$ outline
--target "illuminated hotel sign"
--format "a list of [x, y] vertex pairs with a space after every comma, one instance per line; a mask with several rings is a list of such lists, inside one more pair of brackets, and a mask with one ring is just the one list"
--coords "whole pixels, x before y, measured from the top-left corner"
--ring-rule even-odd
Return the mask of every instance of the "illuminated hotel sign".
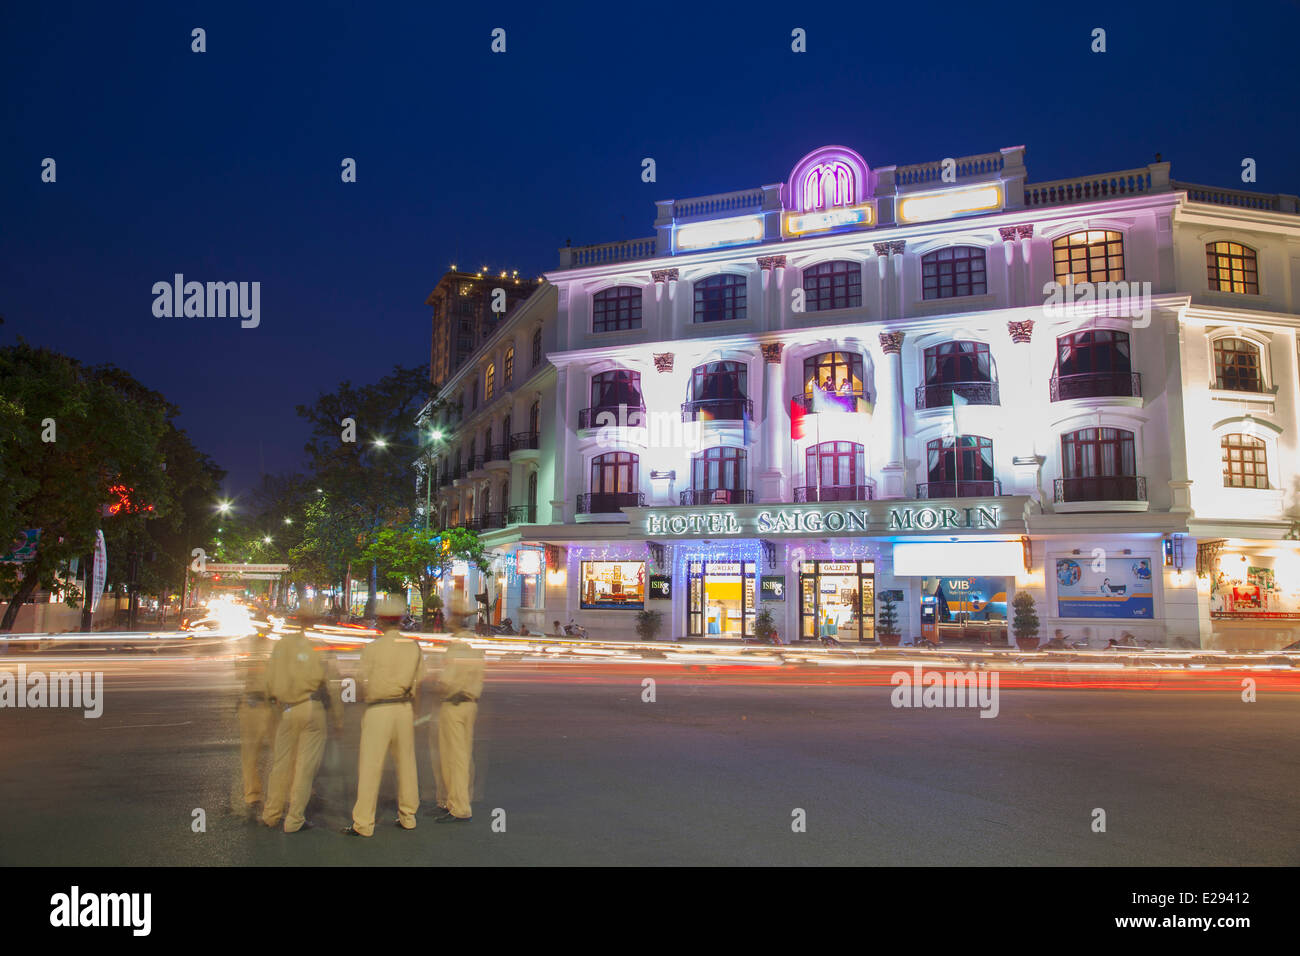
[[825, 232], [837, 229], [875, 227], [877, 220], [875, 201], [870, 198], [870, 172], [864, 160], [856, 152], [840, 146], [827, 146], [808, 154], [792, 170], [785, 198], [785, 211], [782, 217], [782, 231], [785, 238]]
[[981, 505], [949, 507], [936, 504], [932, 506], [900, 506], [881, 508], [830, 509], [786, 508], [763, 510], [752, 509], [743, 515], [734, 511], [648, 512], [645, 516], [645, 534], [652, 536], [779, 534], [853, 534], [866, 535], [874, 533], [984, 529], [1001, 528], [1000, 505]]
[[972, 214], [1000, 210], [1003, 205], [1003, 191], [1000, 183], [950, 189], [928, 193], [908, 195], [899, 199], [897, 217], [900, 224], [916, 223], [947, 219]]
[[858, 227], [867, 228], [876, 225], [876, 213], [874, 201], [860, 205], [806, 213], [786, 212], [784, 219], [784, 233], [786, 237], [792, 237], [846, 227]]
[[676, 227], [674, 241], [675, 251], [688, 251], [757, 242], [764, 238], [764, 220], [762, 215], [751, 215], [686, 224]]

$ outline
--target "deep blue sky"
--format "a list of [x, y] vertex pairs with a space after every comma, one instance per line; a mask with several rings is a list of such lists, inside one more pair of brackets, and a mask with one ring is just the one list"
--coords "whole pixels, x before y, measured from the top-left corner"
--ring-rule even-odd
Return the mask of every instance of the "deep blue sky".
[[[430, 328], [424, 299], [449, 263], [539, 272], [556, 266], [558, 246], [651, 235], [654, 201], [780, 182], [804, 152], [835, 141], [858, 149], [872, 166], [918, 162], [1025, 144], [1031, 181], [1145, 165], [1159, 150], [1179, 180], [1238, 187], [1241, 158], [1258, 160], [1260, 192], [1300, 192], [1295, 3], [1093, 3], [539, 4], [310, 4], [288, 12], [224, 0], [220, 3], [8, 4], [0, 17], [0, 315], [0, 345], [22, 336], [92, 362], [116, 362], [182, 407], [181, 425], [230, 472], [232, 493], [299, 462], [305, 433], [293, 409], [343, 380], [372, 381], [394, 365], [427, 362]], [[152, 284], [180, 272], [192, 279], [262, 281], [262, 326], [244, 331], [236, 319], [160, 319], [152, 316]], [[507, 54], [489, 53], [490, 30], [507, 29]], [[339, 182], [344, 156], [358, 160], [358, 183]], [[790, 52], [793, 27], [808, 29], [809, 52]], [[208, 53], [189, 52], [194, 26], [207, 29]], [[1090, 53], [1090, 32], [1107, 28], [1108, 53]], [[658, 183], [641, 183], [640, 160], [657, 159]], [[40, 163], [56, 158], [58, 183], [40, 183]]]

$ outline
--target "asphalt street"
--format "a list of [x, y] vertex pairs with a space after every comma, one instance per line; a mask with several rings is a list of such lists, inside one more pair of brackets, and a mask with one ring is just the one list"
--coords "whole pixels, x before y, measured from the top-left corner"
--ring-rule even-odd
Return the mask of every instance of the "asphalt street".
[[[1294, 865], [1300, 862], [1300, 693], [1262, 688], [1258, 702], [1243, 704], [1239, 690], [1154, 685], [1146, 689], [1005, 689], [996, 719], [981, 719], [977, 710], [894, 708], [887, 684], [842, 680], [815, 667], [693, 669], [671, 664], [618, 666], [493, 661], [477, 734], [478, 787], [472, 823], [447, 827], [422, 816], [414, 832], [395, 829], [392, 772], [386, 773], [375, 837], [343, 837], [355, 794], [360, 705], [351, 705], [343, 734], [332, 741], [309, 815], [320, 826], [292, 835], [245, 823], [230, 812], [239, 779], [234, 666], [229, 659], [142, 656], [40, 658], [31, 654], [0, 656], [0, 667], [103, 670], [106, 700], [99, 720], [64, 709], [0, 709], [0, 865], [511, 865], [515, 864], [946, 865]], [[428, 727], [417, 730], [421, 792], [430, 807], [433, 787]], [[655, 701], [643, 701], [642, 678], [655, 678]], [[194, 832], [195, 809], [204, 810], [206, 831]], [[1105, 811], [1105, 832], [1093, 832], [1097, 809]]]

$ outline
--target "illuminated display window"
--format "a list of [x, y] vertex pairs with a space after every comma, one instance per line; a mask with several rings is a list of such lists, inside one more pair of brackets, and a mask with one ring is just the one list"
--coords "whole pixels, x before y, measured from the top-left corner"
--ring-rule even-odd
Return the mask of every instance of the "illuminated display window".
[[987, 290], [984, 250], [976, 247], [959, 246], [940, 249], [922, 256], [923, 298], [927, 300], [985, 294]]
[[581, 566], [581, 585], [580, 606], [584, 609], [643, 609], [645, 597], [645, 563], [637, 561], [582, 561]]
[[815, 265], [803, 270], [803, 285], [806, 295], [805, 308], [808, 312], [861, 307], [861, 267], [856, 263], [845, 261], [837, 261]]
[[593, 298], [593, 332], [602, 332], [641, 329], [642, 317], [642, 292], [638, 287], [621, 286], [596, 293]]
[[1113, 231], [1087, 230], [1054, 239], [1053, 246], [1055, 277], [1059, 283], [1105, 282], [1124, 280], [1123, 238], [1121, 233]]
[[1209, 290], [1244, 294], [1258, 294], [1257, 267], [1256, 251], [1236, 242], [1221, 241], [1206, 244]]

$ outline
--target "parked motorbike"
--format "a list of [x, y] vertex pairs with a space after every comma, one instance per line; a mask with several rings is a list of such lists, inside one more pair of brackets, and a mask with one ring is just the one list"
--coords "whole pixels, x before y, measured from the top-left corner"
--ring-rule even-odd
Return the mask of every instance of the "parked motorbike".
[[569, 623], [563, 628], [566, 635], [586, 639], [589, 637], [587, 631], [584, 626], [577, 624], [572, 618]]

